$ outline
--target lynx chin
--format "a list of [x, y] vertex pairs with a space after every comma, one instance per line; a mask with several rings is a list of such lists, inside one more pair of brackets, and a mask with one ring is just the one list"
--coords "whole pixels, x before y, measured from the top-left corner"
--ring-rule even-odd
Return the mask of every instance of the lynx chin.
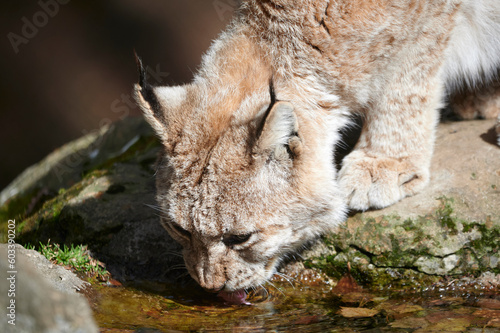
[[[157, 201], [162, 213], [162, 223], [171, 236], [182, 245], [185, 263], [191, 276], [207, 291], [241, 295], [245, 289], [261, 285], [272, 276], [283, 258], [309, 241], [333, 229], [344, 220], [348, 209], [360, 210], [385, 207], [418, 192], [427, 184], [438, 116], [446, 89], [452, 89], [462, 82], [470, 85], [492, 78], [500, 63], [500, 0], [249, 0], [243, 2], [232, 22], [208, 50], [192, 83], [176, 87], [152, 86], [146, 81], [145, 72], [139, 59], [140, 81], [135, 86], [135, 99], [163, 144], [157, 172]], [[361, 136], [355, 148], [343, 161], [339, 173], [334, 166], [335, 145], [339, 140], [341, 128], [350, 125], [353, 114], [362, 114], [364, 121]]]

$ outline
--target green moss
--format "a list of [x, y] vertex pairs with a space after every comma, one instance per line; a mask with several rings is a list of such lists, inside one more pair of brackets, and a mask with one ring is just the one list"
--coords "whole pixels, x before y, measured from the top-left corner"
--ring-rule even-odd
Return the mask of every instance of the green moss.
[[26, 210], [37, 191], [33, 191], [27, 195], [21, 196], [16, 196], [13, 198], [8, 200], [0, 209], [0, 219], [3, 221], [9, 219], [19, 219], [25, 216]]
[[481, 233], [481, 238], [470, 242], [467, 247], [467, 248], [471, 250], [478, 262], [478, 271], [484, 271], [489, 270], [497, 274], [500, 274], [500, 266], [494, 267], [495, 268], [489, 267], [489, 258], [500, 253], [500, 227], [491, 225], [490, 227], [487, 223], [483, 224], [477, 223], [464, 223], [464, 229], [465, 227], [469, 230], [476, 229]]
[[107, 169], [104, 169], [96, 168], [91, 171], [89, 171], [85, 173], [82, 176], [82, 181], [85, 181], [91, 179], [95, 179], [100, 178], [104, 176], [109, 174], [111, 172]]
[[323, 242], [336, 249], [336, 254], [323, 256], [305, 261], [306, 267], [320, 270], [332, 277], [338, 279], [347, 272], [347, 263], [351, 265], [351, 274], [370, 287], [378, 288], [385, 285], [412, 285], [416, 288], [425, 281], [431, 283], [441, 277], [428, 275], [419, 270], [422, 264], [418, 261], [427, 259], [439, 262], [442, 258], [440, 254], [447, 255], [448, 251], [465, 237], [472, 240], [465, 243], [460, 250], [455, 253], [459, 258], [457, 266], [449, 271], [450, 275], [476, 274], [487, 271], [500, 272], [500, 267], [492, 267], [497, 259], [493, 258], [499, 251], [500, 228], [491, 221], [484, 223], [468, 222], [454, 216], [453, 199], [442, 197], [440, 207], [432, 214], [402, 221], [399, 216], [386, 216], [375, 218], [364, 218], [362, 213], [351, 217], [345, 226], [340, 227], [336, 233], [324, 238]]
[[444, 197], [437, 198], [442, 202], [435, 214], [438, 222], [444, 227], [448, 228], [451, 233], [455, 235], [458, 233], [457, 224], [457, 219], [452, 216], [453, 212], [453, 205], [454, 201], [453, 198], [449, 198], [442, 196]]
[[45, 202], [41, 208], [34, 214], [22, 220], [17, 227], [17, 242], [21, 244], [31, 243], [36, 244], [41, 241], [45, 242], [50, 239], [55, 242], [65, 243], [66, 233], [65, 229], [61, 227], [60, 220], [60, 216], [67, 202], [72, 198], [76, 197], [86, 186], [94, 181], [98, 177], [102, 175], [102, 171], [96, 171], [85, 179], [66, 190], [60, 190], [57, 196]]
[[417, 229], [415, 224], [412, 219], [408, 219], [406, 220], [405, 220], [402, 226], [403, 227], [405, 231], [411, 231]]
[[[411, 261], [408, 267], [390, 267], [386, 261], [383, 266], [377, 266], [376, 261], [383, 261], [382, 257], [366, 255], [353, 248], [341, 252], [338, 256], [330, 255], [307, 260], [303, 263], [307, 268], [316, 269], [337, 280], [349, 273], [360, 285], [372, 290], [396, 290], [407, 289], [420, 290], [439, 280], [439, 277], [426, 275], [411, 268]], [[404, 253], [399, 252], [386, 259], [404, 265], [406, 260]]]
[[[46, 199], [51, 196], [43, 193], [40, 189], [36, 189], [27, 194], [15, 196], [7, 201], [4, 205], [0, 207], [0, 243], [5, 243], [7, 240], [7, 225], [9, 220], [15, 220], [18, 226], [27, 216], [37, 211]], [[35, 202], [36, 197], [40, 198]]]
[[[138, 141], [134, 143], [131, 147], [121, 154], [115, 157], [111, 158], [100, 164], [96, 166], [92, 167], [84, 173], [83, 177], [85, 178], [90, 174], [104, 170], [108, 170], [112, 168], [114, 164], [119, 163], [123, 163], [128, 162], [134, 159], [156, 147], [161, 147], [161, 145], [156, 137], [150, 136], [145, 137], [141, 136]], [[149, 159], [146, 164], [150, 163]]]
[[[57, 193], [43, 193], [47, 190], [42, 190], [37, 188], [27, 194], [15, 196], [7, 201], [4, 205], [0, 207], [0, 243], [5, 243], [7, 240], [7, 224], [9, 220], [16, 220], [17, 241], [22, 243], [24, 234], [29, 233], [37, 229], [42, 222], [50, 224], [57, 221], [65, 203], [71, 198], [77, 196], [82, 189], [94, 180], [109, 173], [109, 170], [95, 169], [84, 176], [80, 182], [68, 189], [61, 188]], [[30, 241], [38, 241], [30, 237]]]

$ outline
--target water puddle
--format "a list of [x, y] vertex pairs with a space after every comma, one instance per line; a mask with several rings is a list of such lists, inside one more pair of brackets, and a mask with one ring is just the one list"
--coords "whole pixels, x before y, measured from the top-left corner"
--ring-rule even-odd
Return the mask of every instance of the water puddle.
[[202, 332], [212, 331], [223, 332], [432, 332], [500, 332], [500, 296], [497, 290], [483, 286], [459, 286], [455, 281], [448, 285], [434, 286], [423, 290], [406, 292], [400, 291], [370, 292], [347, 280], [333, 288], [327, 284], [306, 285], [296, 282], [291, 283], [275, 281], [264, 289], [252, 291], [247, 299], [254, 304], [250, 306], [226, 306], [221, 298], [204, 292], [193, 283], [180, 287], [169, 287], [147, 284], [125, 287], [97, 286], [87, 295], [93, 307], [96, 320], [102, 332], [166, 332], [179, 331]]

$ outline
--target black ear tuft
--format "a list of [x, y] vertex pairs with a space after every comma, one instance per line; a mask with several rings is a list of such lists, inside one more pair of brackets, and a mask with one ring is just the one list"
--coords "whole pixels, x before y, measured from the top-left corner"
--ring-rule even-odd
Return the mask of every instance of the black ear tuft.
[[143, 88], [148, 85], [146, 77], [146, 72], [143, 66], [143, 64], [141, 58], [139, 57], [134, 48], [134, 55], [137, 66], [137, 68], [139, 76], [139, 85]]
[[158, 100], [157, 96], [154, 91], [154, 86], [150, 85], [147, 81], [146, 69], [144, 67], [141, 58], [137, 54], [134, 49], [134, 54], [139, 76], [139, 81], [138, 83], [140, 88], [137, 93], [141, 94], [145, 101], [148, 102], [153, 112], [156, 114], [160, 111], [160, 104]]

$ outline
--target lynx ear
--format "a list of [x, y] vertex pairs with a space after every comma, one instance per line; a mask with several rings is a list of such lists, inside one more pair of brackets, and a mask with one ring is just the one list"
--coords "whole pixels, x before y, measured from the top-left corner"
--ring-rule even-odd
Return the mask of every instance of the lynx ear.
[[267, 117], [265, 118], [257, 145], [257, 153], [273, 152], [276, 159], [280, 159], [294, 157], [300, 153], [301, 141], [298, 135], [298, 122], [292, 104], [280, 101], [275, 103], [267, 113]]
[[167, 141], [168, 135], [167, 130], [170, 116], [173, 111], [180, 107], [186, 96], [186, 88], [181, 86], [171, 87], [154, 87], [147, 82], [146, 73], [140, 58], [136, 54], [136, 59], [139, 75], [139, 82], [134, 85], [134, 98], [141, 109], [145, 118], [152, 127], [163, 142]]

